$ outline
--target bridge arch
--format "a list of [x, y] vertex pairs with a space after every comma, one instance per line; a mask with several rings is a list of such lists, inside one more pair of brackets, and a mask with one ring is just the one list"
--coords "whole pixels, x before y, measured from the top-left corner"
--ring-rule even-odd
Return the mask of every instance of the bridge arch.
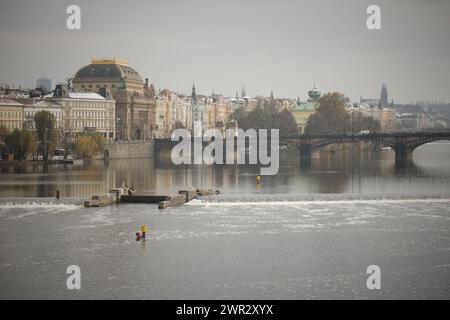
[[331, 135], [313, 136], [301, 135], [282, 139], [281, 143], [296, 148], [300, 153], [300, 158], [310, 158], [313, 151], [327, 146], [332, 144], [343, 143], [350, 143], [360, 141], [372, 142], [379, 145], [388, 146], [394, 150], [396, 162], [397, 160], [411, 159], [413, 151], [420, 146], [432, 142], [450, 140], [450, 132], [424, 132], [406, 133], [400, 132], [398, 133], [376, 133], [364, 135], [348, 135], [344, 134], [340, 135]]
[[417, 142], [417, 143], [412, 145], [413, 150], [414, 150], [424, 145], [431, 143], [437, 142], [446, 141], [450, 143], [450, 137], [444, 138], [443, 136], [442, 138], [430, 139], [425, 140]]

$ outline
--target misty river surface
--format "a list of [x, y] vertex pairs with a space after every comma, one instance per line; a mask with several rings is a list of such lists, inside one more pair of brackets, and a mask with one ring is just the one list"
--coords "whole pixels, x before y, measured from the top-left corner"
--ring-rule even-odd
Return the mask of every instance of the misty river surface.
[[[46, 173], [41, 166], [0, 167], [0, 299], [9, 299], [326, 299], [450, 299], [450, 143], [431, 143], [416, 149], [412, 163], [396, 166], [392, 152], [371, 152], [323, 155], [302, 166], [296, 154], [282, 152], [279, 174], [272, 176], [263, 176], [259, 185], [255, 182], [260, 168], [253, 166], [172, 166], [165, 157], [94, 162], [80, 166], [50, 166]], [[176, 194], [178, 190], [193, 186], [221, 190], [221, 195], [201, 198], [179, 207], [159, 211], [156, 205], [142, 204], [125, 204], [100, 208], [83, 208], [82, 201], [92, 195], [103, 193], [123, 183], [143, 192], [162, 194]], [[81, 270], [81, 290], [68, 290], [66, 285], [68, 265], [78, 265]], [[369, 276], [366, 271], [371, 264], [381, 268], [381, 290], [369, 290], [365, 282]], [[143, 222], [150, 227], [146, 241], [136, 242], [135, 233]], [[62, 200], [54, 199], [55, 191], [60, 189]]]

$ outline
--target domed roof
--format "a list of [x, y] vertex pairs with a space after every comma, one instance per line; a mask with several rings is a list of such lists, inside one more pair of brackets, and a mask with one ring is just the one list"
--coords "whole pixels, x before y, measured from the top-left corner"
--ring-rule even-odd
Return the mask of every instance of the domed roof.
[[308, 95], [311, 100], [318, 100], [320, 97], [321, 96], [321, 92], [320, 91], [316, 89], [316, 82], [314, 78], [314, 82], [313, 89], [308, 91]]
[[131, 67], [125, 64], [116, 62], [116, 60], [102, 60], [102, 62], [94, 62], [90, 64], [83, 67], [77, 71], [74, 78], [76, 79], [85, 78], [125, 78], [131, 80], [142, 81], [141, 77], [137, 71]]
[[309, 91], [308, 90], [308, 95], [311, 99], [316, 100], [320, 98], [321, 94], [322, 93], [318, 90], [314, 89]]

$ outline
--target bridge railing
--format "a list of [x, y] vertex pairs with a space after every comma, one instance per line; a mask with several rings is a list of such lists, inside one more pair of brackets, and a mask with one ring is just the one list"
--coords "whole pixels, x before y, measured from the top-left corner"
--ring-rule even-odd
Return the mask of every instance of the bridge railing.
[[448, 131], [443, 131], [421, 132], [406, 132], [384, 133], [378, 133], [356, 134], [349, 133], [343, 134], [331, 134], [325, 135], [327, 134], [314, 135], [310, 134], [292, 135], [288, 136], [280, 137], [280, 139], [312, 139], [335, 138], [361, 138], [368, 137], [366, 138], [383, 137], [447, 137], [447, 135], [450, 139], [450, 130]]

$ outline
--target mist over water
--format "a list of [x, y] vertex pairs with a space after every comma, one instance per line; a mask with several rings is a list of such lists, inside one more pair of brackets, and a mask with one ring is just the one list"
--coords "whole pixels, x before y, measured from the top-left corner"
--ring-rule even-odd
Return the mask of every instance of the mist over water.
[[[315, 159], [305, 168], [295, 154], [283, 153], [279, 175], [263, 178], [260, 185], [255, 184], [259, 167], [233, 166], [202, 166], [174, 167], [162, 159], [142, 159], [94, 163], [71, 170], [63, 167], [51, 167], [47, 174], [40, 168], [0, 168], [0, 298], [38, 298], [89, 299], [110, 298], [133, 299], [310, 299], [327, 298], [358, 299], [429, 298], [450, 299], [450, 162], [450, 144], [427, 144], [414, 152], [414, 163], [404, 167], [395, 167], [393, 154], [386, 152], [345, 156], [334, 154]], [[81, 204], [83, 198], [106, 191], [123, 182], [141, 191], [160, 193], [173, 193], [187, 186], [206, 187], [221, 190], [221, 195], [202, 198], [176, 208], [159, 211], [155, 205], [126, 204], [101, 208], [84, 208]], [[73, 264], [80, 266], [82, 276], [81, 291], [71, 291], [66, 288], [66, 267]], [[366, 286], [366, 267], [374, 264], [380, 266], [382, 274], [382, 290], [368, 290]], [[149, 236], [145, 242], [135, 242], [134, 234], [143, 222], [149, 225]], [[52, 197], [59, 188], [64, 198], [58, 201]]]

